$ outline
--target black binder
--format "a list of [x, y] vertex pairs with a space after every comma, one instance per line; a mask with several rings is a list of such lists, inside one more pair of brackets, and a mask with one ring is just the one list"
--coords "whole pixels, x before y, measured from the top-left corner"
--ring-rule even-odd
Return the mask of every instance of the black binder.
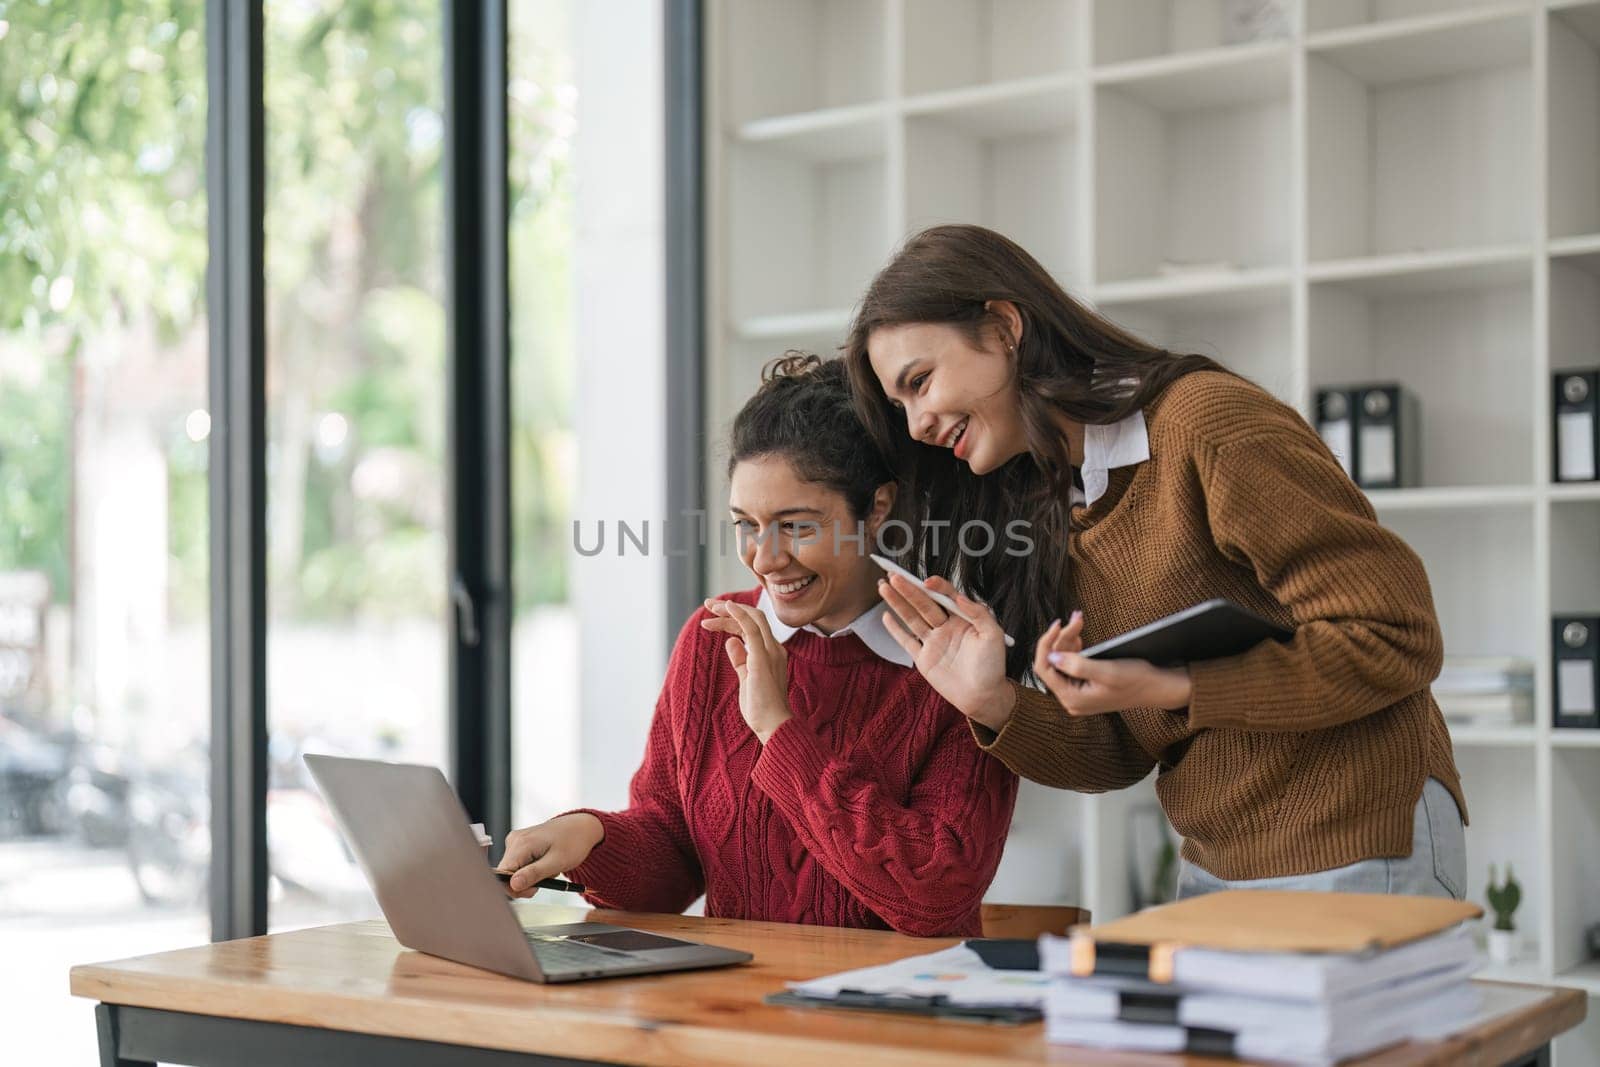
[[1386, 489], [1418, 486], [1420, 482], [1420, 413], [1416, 396], [1397, 383], [1375, 383], [1352, 388], [1355, 431], [1355, 480], [1363, 489]]
[[1600, 728], [1600, 616], [1556, 616], [1553, 621], [1553, 691], [1554, 697], [1553, 726]]
[[1583, 482], [1600, 480], [1600, 367], [1584, 370], [1568, 370], [1553, 374], [1554, 423], [1552, 437], [1555, 482]]
[[1355, 441], [1351, 391], [1340, 388], [1318, 389], [1315, 400], [1317, 432], [1353, 481], [1355, 475], [1354, 445]]
[[1420, 486], [1421, 482], [1420, 406], [1416, 396], [1396, 381], [1321, 388], [1315, 394], [1316, 426], [1319, 435], [1357, 485], [1365, 489], [1382, 489]]

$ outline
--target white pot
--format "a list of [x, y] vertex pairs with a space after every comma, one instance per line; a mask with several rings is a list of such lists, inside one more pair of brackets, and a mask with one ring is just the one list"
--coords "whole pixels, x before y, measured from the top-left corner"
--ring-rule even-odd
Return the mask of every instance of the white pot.
[[1489, 929], [1487, 936], [1488, 954], [1491, 962], [1497, 965], [1506, 965], [1515, 961], [1520, 938], [1516, 930]]

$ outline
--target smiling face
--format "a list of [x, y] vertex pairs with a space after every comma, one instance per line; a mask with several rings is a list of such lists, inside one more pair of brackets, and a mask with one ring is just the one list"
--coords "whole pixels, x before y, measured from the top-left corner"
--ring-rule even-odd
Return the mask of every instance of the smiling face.
[[828, 634], [850, 623], [877, 602], [876, 583], [879, 571], [865, 554], [870, 549], [872, 534], [893, 504], [893, 485], [880, 487], [871, 516], [865, 516], [867, 537], [863, 543], [844, 539], [856, 537], [858, 521], [841, 492], [800, 478], [791, 463], [779, 455], [763, 455], [739, 461], [731, 475], [729, 511], [740, 535], [740, 557], [765, 587], [780, 620], [794, 628], [813, 625]]
[[977, 475], [987, 474], [1028, 449], [1019, 414], [1019, 394], [1004, 343], [997, 337], [982, 347], [975, 347], [963, 332], [950, 325], [921, 323], [882, 327], [873, 331], [867, 340], [872, 369], [891, 404], [904, 411], [910, 437], [929, 446], [948, 448]]

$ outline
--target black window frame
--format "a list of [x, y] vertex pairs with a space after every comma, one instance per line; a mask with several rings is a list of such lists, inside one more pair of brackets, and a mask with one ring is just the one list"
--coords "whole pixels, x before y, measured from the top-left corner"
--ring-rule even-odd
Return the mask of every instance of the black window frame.
[[[209, 440], [211, 663], [211, 933], [214, 941], [265, 934], [268, 925], [266, 607], [266, 446], [264, 6], [262, 0], [207, 0], [209, 397], [213, 429]], [[449, 661], [449, 773], [466, 809], [500, 842], [511, 827], [511, 620], [510, 399], [506, 0], [442, 0], [441, 44], [445, 91], [445, 241], [447, 337]], [[702, 15], [701, 0], [668, 0], [664, 11], [666, 171], [667, 432], [663, 450], [669, 506], [682, 513], [704, 507], [704, 333]], [[681, 620], [704, 593], [704, 556], [691, 553], [668, 559], [668, 646]]]

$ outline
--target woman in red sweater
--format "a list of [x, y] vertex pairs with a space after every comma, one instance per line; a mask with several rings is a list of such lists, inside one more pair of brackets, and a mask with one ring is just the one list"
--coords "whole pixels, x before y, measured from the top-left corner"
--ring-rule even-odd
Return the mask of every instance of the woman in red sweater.
[[998, 866], [1015, 799], [1016, 776], [971, 744], [963, 715], [932, 690], [884, 627], [877, 583], [882, 572], [865, 556], [895, 502], [894, 478], [855, 417], [843, 362], [796, 355], [775, 362], [732, 426], [729, 503], [744, 562], [760, 581], [756, 588], [710, 600], [686, 622], [673, 648], [641, 767], [632, 781], [626, 810], [570, 812], [510, 835], [501, 867], [516, 871], [509, 888], [517, 896], [530, 896], [538, 880], [564, 872], [587, 887], [587, 899], [599, 906], [642, 912], [680, 912], [704, 892], [707, 916], [896, 930], [913, 935], [979, 935], [979, 903]]

